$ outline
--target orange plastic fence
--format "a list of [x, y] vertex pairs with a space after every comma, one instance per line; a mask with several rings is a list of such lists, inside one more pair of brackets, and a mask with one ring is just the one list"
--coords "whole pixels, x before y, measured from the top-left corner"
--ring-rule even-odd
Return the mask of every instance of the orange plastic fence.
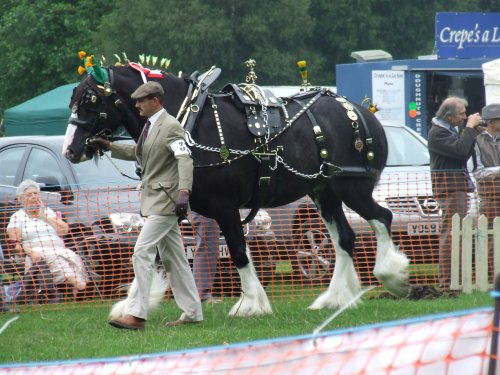
[[[360, 374], [485, 374], [492, 358], [498, 360], [498, 355], [490, 356], [489, 352], [493, 311], [485, 309], [446, 316], [434, 316], [389, 323], [322, 334], [263, 341], [177, 352], [113, 358], [28, 364], [7, 365], [0, 368], [1, 374], [187, 374], [193, 373], [207, 374]], [[493, 367], [494, 373], [498, 373], [498, 368]]]
[[[110, 303], [126, 294], [127, 287], [133, 278], [131, 259], [134, 244], [141, 225], [139, 214], [139, 193], [132, 184], [128, 189], [115, 190], [108, 187], [42, 194], [45, 205], [51, 208], [70, 224], [70, 232], [64, 239], [66, 246], [80, 256], [87, 278], [87, 287], [75, 295], [67, 283], [54, 283], [41, 258], [27, 264], [25, 254], [17, 254], [7, 245], [5, 228], [12, 214], [22, 207], [11, 202], [3, 202], [0, 214], [0, 237], [3, 248], [2, 285], [5, 297], [19, 310], [31, 304], [40, 309], [57, 308], [51, 302], [64, 301], [77, 303], [82, 301], [101, 300]], [[287, 206], [267, 209], [245, 228], [248, 246], [255, 266], [270, 298], [276, 300], [310, 296], [310, 286], [326, 288], [331, 278], [335, 262], [335, 250], [326, 227], [322, 222], [313, 203], [307, 197]], [[433, 196], [428, 172], [411, 172], [386, 174], [375, 190], [374, 197], [381, 205], [390, 209], [393, 213], [392, 240], [410, 259], [410, 283], [437, 285], [439, 232], [441, 211]], [[357, 235], [354, 260], [362, 285], [379, 286], [372, 273], [376, 252], [376, 241], [368, 223], [345, 207], [346, 216]], [[218, 266], [214, 280], [212, 294], [220, 297], [236, 295], [240, 290], [238, 274], [230, 261], [225, 243], [221, 237]], [[181, 228], [188, 257], [192, 260], [195, 249], [195, 233], [189, 221], [183, 221]], [[469, 198], [473, 210], [478, 208], [477, 195], [473, 192]], [[374, 288], [371, 293], [380, 293], [381, 288]], [[245, 218], [246, 212], [242, 210], [241, 216]]]

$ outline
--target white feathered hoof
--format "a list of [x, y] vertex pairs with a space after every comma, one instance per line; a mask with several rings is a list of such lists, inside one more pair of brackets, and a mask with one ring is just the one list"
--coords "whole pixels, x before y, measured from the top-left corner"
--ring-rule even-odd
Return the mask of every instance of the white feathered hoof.
[[323, 293], [318, 297], [317, 296], [316, 300], [307, 308], [311, 310], [332, 309], [336, 309], [341, 307], [340, 305], [331, 294], [328, 291]]
[[353, 302], [352, 301], [360, 290], [359, 283], [356, 288], [348, 288], [346, 284], [342, 283], [344, 287], [336, 288], [331, 284], [329, 288], [316, 299], [307, 309], [313, 310], [328, 309], [339, 309], [349, 305], [349, 308], [354, 308], [360, 303], [359, 301]]
[[[155, 272], [153, 275], [149, 298], [149, 303], [148, 312], [152, 311], [158, 307], [160, 303], [163, 299], [165, 294], [169, 287], [169, 282], [160, 272]], [[125, 312], [128, 306], [130, 301], [128, 297], [114, 304], [109, 314], [109, 320], [115, 320], [125, 315]], [[137, 288], [137, 283], [135, 277], [131, 285], [130, 285], [128, 293], [129, 295], [134, 292]]]
[[377, 261], [374, 271], [375, 277], [381, 282], [388, 292], [398, 297], [403, 298], [408, 296], [410, 290], [408, 269], [409, 261], [407, 257], [402, 253], [398, 251], [394, 251], [389, 253], [384, 257], [383, 262]]
[[245, 267], [238, 269], [240, 276], [242, 288], [242, 294], [239, 300], [232, 308], [229, 313], [230, 316], [244, 317], [268, 314], [272, 314], [272, 309], [265, 291], [257, 277], [251, 263]]

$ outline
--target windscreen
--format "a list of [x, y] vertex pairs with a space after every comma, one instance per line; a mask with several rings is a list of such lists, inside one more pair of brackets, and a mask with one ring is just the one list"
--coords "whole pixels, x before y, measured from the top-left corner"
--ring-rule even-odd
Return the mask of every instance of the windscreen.
[[387, 166], [416, 166], [429, 165], [429, 154], [426, 143], [403, 127], [383, 127], [386, 133], [389, 146], [389, 151], [387, 163]]

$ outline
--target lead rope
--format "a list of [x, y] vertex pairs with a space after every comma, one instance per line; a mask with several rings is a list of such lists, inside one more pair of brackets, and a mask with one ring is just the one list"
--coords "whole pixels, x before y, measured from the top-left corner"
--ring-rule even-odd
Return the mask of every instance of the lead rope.
[[121, 170], [120, 168], [107, 153], [103, 153], [106, 157], [112, 164], [119, 173], [123, 176], [133, 180], [140, 181], [140, 178], [138, 178], [130, 176]]

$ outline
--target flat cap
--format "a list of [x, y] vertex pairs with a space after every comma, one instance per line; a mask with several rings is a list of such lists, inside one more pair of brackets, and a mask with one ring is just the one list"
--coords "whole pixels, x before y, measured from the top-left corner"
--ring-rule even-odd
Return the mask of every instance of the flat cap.
[[137, 100], [152, 95], [164, 95], [164, 91], [162, 87], [158, 82], [153, 81], [149, 81], [139, 86], [131, 95], [132, 100]]
[[488, 120], [500, 118], [500, 104], [495, 103], [486, 106], [482, 108], [481, 118], [484, 120]]

